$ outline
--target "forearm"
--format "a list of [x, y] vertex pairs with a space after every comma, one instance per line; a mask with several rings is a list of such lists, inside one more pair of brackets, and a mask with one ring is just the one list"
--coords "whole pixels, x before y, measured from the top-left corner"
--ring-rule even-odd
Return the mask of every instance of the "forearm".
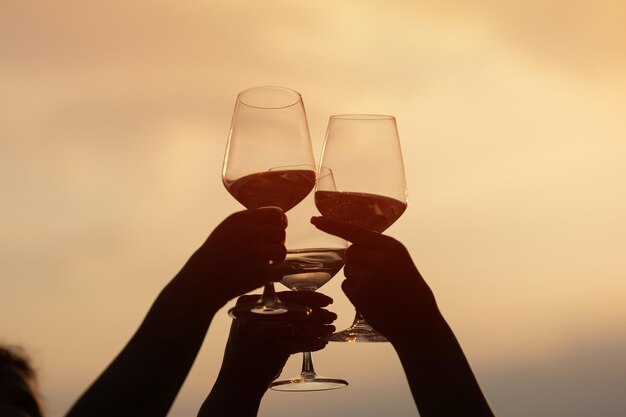
[[139, 328], [124, 349], [87, 391], [82, 396], [68, 413], [66, 417], [131, 416], [161, 417], [167, 414], [196, 357], [212, 318], [218, 308], [208, 308], [190, 294], [184, 280], [175, 279], [162, 291]]
[[234, 381], [228, 380], [220, 375], [198, 413], [198, 417], [253, 417], [257, 416], [261, 400], [266, 389], [261, 390], [245, 386], [245, 381]]
[[450, 328], [438, 312], [436, 323], [430, 325], [419, 337], [395, 343], [394, 346], [399, 356], [407, 377], [415, 402], [422, 417], [461, 415], [484, 416], [494, 416], [484, 396], [458, 341]]

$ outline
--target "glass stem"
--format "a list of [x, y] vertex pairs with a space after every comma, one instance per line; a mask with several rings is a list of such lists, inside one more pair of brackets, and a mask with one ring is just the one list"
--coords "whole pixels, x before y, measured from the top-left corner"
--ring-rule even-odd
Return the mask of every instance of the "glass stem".
[[366, 324], [367, 324], [366, 320], [365, 319], [361, 313], [357, 310], [355, 315], [355, 319], [354, 320], [353, 325]]
[[274, 307], [278, 305], [278, 298], [276, 294], [275, 289], [273, 282], [269, 282], [265, 284], [263, 293], [260, 300], [263, 305], [267, 307]]
[[308, 377], [313, 377], [315, 376], [315, 372], [313, 366], [312, 360], [312, 356], [311, 352], [303, 352], [303, 356], [302, 369], [301, 373], [305, 378]]

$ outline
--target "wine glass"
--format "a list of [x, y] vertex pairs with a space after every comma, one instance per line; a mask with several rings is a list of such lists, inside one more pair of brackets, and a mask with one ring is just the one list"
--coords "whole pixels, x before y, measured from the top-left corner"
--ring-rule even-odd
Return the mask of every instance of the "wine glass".
[[[267, 206], [277, 206], [286, 212], [295, 206], [310, 193], [314, 186], [316, 176], [314, 159], [305, 110], [301, 95], [297, 92], [288, 88], [271, 86], [250, 88], [238, 94], [232, 119], [225, 154], [222, 175], [223, 185], [233, 197], [248, 209], [252, 209]], [[287, 304], [280, 301], [275, 293], [273, 282], [269, 282], [264, 288], [263, 294], [255, 305], [242, 304], [229, 310], [231, 317], [246, 319], [285, 320], [293, 318], [283, 313], [308, 314], [309, 309], [303, 306]], [[278, 319], [276, 315], [284, 315], [284, 319]]]
[[[317, 182], [315, 196], [316, 206], [322, 215], [332, 217], [362, 226], [371, 230], [381, 233], [394, 223], [406, 209], [408, 202], [407, 188], [402, 156], [395, 117], [386, 115], [353, 114], [331, 116], [328, 125], [320, 164], [332, 169], [335, 185], [327, 189], [328, 182]], [[326, 340], [350, 342], [387, 342], [386, 338], [372, 328], [357, 310], [353, 324], [345, 330], [332, 334]]]
[[[287, 256], [282, 266], [283, 276], [281, 283], [293, 291], [316, 291], [331, 279], [344, 266], [344, 257], [348, 242], [338, 237], [320, 231], [310, 223], [311, 216], [315, 214], [314, 198], [308, 197], [290, 213], [287, 240]], [[349, 383], [342, 379], [324, 377], [319, 375], [314, 371], [311, 352], [303, 352], [302, 370], [300, 374], [293, 378], [275, 381], [269, 385], [271, 389], [279, 391], [316, 391], [336, 389], [346, 387]], [[333, 188], [332, 171], [321, 167], [318, 176], [318, 182], [327, 182], [327, 188]]]

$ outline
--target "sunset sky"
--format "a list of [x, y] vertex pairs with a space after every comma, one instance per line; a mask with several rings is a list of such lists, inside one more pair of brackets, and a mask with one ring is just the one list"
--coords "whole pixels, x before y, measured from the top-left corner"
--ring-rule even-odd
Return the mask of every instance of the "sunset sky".
[[[409, 190], [409, 208], [388, 233], [406, 244], [462, 345], [496, 414], [507, 416], [569, 417], [626, 415], [626, 92], [626, 4], [611, 0], [407, 1], [231, 1], [165, 0], [57, 1], [0, 0], [0, 231], [0, 342], [24, 346], [36, 364], [49, 417], [59, 417], [125, 345], [158, 293], [219, 222], [241, 207], [224, 189], [219, 175], [236, 93], [254, 85], [280, 85], [298, 90], [303, 95], [316, 157], [320, 154], [329, 115], [341, 113], [393, 114], [397, 118]], [[333, 344], [313, 356], [319, 373], [351, 381], [347, 389], [315, 393], [266, 393], [259, 416], [299, 415], [413, 416], [417, 413], [397, 357], [389, 344]], [[171, 417], [193, 416], [214, 382], [220, 363], [230, 321], [224, 308], [215, 318], [200, 355], [172, 410]], [[355, 311], [340, 290], [341, 273], [321, 291], [333, 297], [338, 329], [349, 325]], [[284, 376], [298, 373], [300, 357], [294, 356], [286, 366]]]

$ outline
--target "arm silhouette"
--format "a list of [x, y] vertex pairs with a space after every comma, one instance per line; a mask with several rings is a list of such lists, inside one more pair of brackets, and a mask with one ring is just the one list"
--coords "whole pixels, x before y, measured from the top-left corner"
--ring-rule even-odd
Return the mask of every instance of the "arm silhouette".
[[230, 299], [256, 288], [271, 280], [271, 271], [268, 260], [281, 263], [287, 253], [284, 246], [286, 218], [279, 208], [262, 208], [234, 213], [217, 226], [204, 243], [190, 258], [181, 270], [160, 293], [138, 329], [121, 352], [70, 409], [66, 417], [132, 416], [161, 417], [167, 414], [194, 361], [212, 319], [216, 312]]
[[[264, 323], [249, 321], [233, 320], [220, 372], [214, 386], [200, 410], [198, 417], [220, 416], [225, 417], [253, 417], [257, 415], [260, 402], [270, 383], [278, 377], [290, 354], [306, 351], [316, 351], [322, 349], [327, 343], [318, 337], [332, 333], [335, 329], [330, 323], [336, 319], [337, 315], [324, 309], [333, 300], [323, 294], [314, 292], [280, 292], [280, 300], [306, 305], [312, 308], [312, 313], [302, 320], [289, 323]], [[246, 303], [259, 297], [243, 296], [237, 301]]]
[[445, 416], [494, 416], [485, 398], [457, 339], [440, 312], [432, 292], [422, 277], [403, 244], [388, 236], [348, 223], [326, 217], [313, 217], [311, 222], [321, 230], [353, 242], [347, 251], [344, 272], [346, 279], [342, 284], [342, 288], [350, 300], [373, 327], [387, 337], [397, 352], [409, 383], [414, 400], [422, 417]]

